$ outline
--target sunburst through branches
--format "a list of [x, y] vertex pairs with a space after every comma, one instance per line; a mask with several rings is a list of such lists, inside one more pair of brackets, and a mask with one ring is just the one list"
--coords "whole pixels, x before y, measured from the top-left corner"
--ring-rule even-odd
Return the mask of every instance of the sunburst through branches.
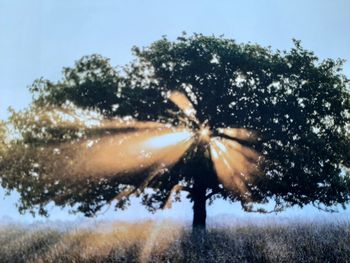
[[78, 140], [41, 148], [47, 148], [40, 154], [44, 160], [48, 152], [54, 152], [56, 161], [52, 162], [47, 158], [47, 166], [51, 166], [55, 171], [59, 170], [62, 177], [74, 179], [85, 178], [113, 178], [120, 183], [131, 186], [126, 191], [119, 194], [116, 199], [135, 193], [135, 189], [143, 190], [156, 180], [158, 176], [163, 175], [182, 159], [192, 157], [191, 152], [196, 152], [198, 147], [206, 151], [202, 158], [210, 158], [219, 183], [221, 184], [221, 188], [240, 195], [241, 199], [249, 200], [250, 192], [249, 182], [260, 174], [259, 165], [262, 156], [249, 145], [258, 138], [255, 132], [242, 128], [223, 127], [216, 129], [209, 127], [206, 121], [201, 123], [196, 116], [196, 111], [194, 106], [185, 94], [177, 91], [167, 92], [167, 99], [177, 106], [181, 113], [181, 120], [178, 125], [153, 121], [139, 121], [132, 119], [100, 120], [87, 127], [89, 135]]

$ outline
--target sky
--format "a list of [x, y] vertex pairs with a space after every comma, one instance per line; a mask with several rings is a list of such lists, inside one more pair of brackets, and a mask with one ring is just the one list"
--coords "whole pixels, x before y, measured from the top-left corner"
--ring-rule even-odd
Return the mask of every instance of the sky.
[[[251, 42], [278, 49], [290, 49], [293, 38], [301, 40], [304, 47], [313, 51], [321, 58], [342, 58], [348, 61], [344, 66], [344, 73], [350, 78], [350, 17], [348, 13], [350, 9], [350, 0], [293, 0], [288, 1], [272, 0], [247, 0], [243, 1], [231, 0], [212, 1], [206, 0], [178, 1], [162, 0], [121, 0], [107, 1], [77, 0], [73, 1], [65, 0], [56, 1], [52, 0], [0, 0], [0, 120], [8, 117], [7, 107], [12, 107], [17, 110], [23, 109], [32, 100], [27, 88], [35, 79], [42, 78], [59, 81], [63, 67], [73, 66], [75, 61], [85, 55], [97, 53], [109, 58], [113, 66], [124, 65], [132, 60], [131, 48], [135, 45], [141, 47], [149, 45], [164, 35], [173, 40], [185, 30], [189, 35], [195, 32], [207, 35], [223, 35], [242, 43]], [[191, 204], [185, 201], [174, 205], [173, 209], [150, 215], [143, 207], [138, 204], [138, 200], [133, 200], [132, 206], [126, 211], [114, 213], [112, 208], [96, 218], [117, 218], [123, 220], [166, 217], [188, 219], [192, 216]], [[4, 190], [0, 188], [0, 219], [8, 217], [25, 222], [35, 221], [29, 214], [19, 215], [14, 204], [19, 197], [14, 193], [7, 197], [4, 196]], [[250, 215], [243, 212], [237, 204], [229, 204], [221, 200], [214, 203], [208, 210], [208, 216], [226, 214], [249, 217]], [[292, 208], [279, 216], [316, 216], [322, 213], [310, 207], [302, 209]], [[51, 207], [50, 219], [73, 220], [83, 215], [72, 215], [56, 207]]]

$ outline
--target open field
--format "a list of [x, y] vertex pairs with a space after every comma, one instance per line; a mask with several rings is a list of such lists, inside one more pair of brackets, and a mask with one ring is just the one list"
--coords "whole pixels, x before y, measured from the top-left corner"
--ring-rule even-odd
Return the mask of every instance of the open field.
[[190, 228], [173, 222], [160, 222], [146, 221], [141, 223], [103, 222], [81, 227], [68, 227], [64, 229], [60, 227], [38, 226], [24, 226], [9, 224], [0, 227], [0, 262], [109, 262], [350, 262], [350, 222], [324, 223], [299, 223], [295, 222], [279, 224], [269, 223], [261, 225], [252, 224], [222, 227], [209, 227], [206, 237], [192, 237]]

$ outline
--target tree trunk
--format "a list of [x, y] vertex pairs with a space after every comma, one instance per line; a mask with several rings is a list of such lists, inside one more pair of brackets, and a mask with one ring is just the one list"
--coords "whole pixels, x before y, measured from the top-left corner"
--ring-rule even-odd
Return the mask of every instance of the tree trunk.
[[193, 220], [192, 227], [193, 225], [193, 230], [205, 230], [206, 226], [206, 186], [205, 186], [199, 182], [196, 182], [192, 193], [193, 199]]

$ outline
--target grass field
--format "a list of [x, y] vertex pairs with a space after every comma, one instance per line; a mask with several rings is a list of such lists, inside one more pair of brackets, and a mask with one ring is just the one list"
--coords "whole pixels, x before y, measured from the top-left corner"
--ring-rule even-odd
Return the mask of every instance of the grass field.
[[42, 226], [38, 227], [9, 224], [0, 227], [0, 262], [46, 262], [205, 262], [350, 262], [350, 223], [345, 222], [329, 223], [301, 223], [295, 222], [280, 224], [273, 223], [261, 225], [252, 224], [233, 226], [210, 227], [204, 237], [193, 236], [189, 227], [171, 222], [162, 222], [146, 221], [141, 223], [103, 222], [83, 227], [56, 227]]

